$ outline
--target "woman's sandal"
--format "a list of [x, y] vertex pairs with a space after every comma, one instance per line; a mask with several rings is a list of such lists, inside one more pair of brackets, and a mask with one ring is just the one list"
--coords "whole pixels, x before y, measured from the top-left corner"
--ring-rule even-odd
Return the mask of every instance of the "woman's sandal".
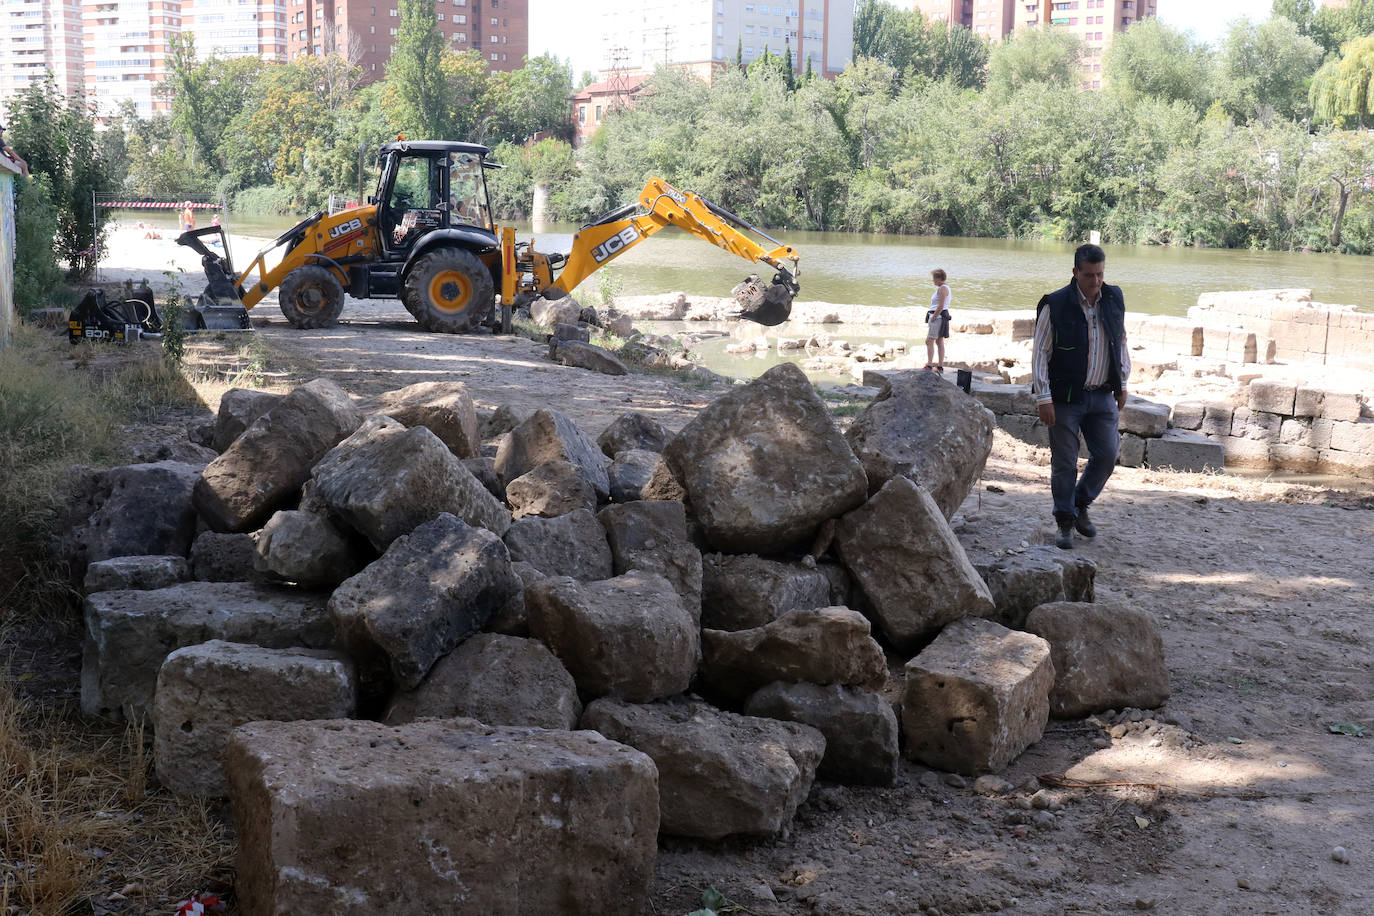
[[941, 365], [933, 368], [939, 374], [943, 374], [945, 368]]

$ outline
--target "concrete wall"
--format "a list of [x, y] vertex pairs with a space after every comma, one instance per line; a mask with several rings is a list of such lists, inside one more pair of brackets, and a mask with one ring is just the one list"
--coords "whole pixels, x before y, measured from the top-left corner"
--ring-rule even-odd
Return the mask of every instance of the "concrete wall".
[[14, 173], [0, 166], [0, 348], [8, 344], [18, 321], [14, 300], [15, 213], [14, 202]]

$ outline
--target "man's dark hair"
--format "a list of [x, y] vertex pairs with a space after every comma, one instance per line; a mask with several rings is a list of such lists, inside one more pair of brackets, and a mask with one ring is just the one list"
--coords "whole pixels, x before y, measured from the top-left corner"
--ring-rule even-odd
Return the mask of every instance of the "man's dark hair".
[[1086, 264], [1095, 264], [1105, 262], [1106, 256], [1102, 248], [1094, 244], [1083, 244], [1076, 249], [1074, 257], [1074, 269], [1080, 269]]

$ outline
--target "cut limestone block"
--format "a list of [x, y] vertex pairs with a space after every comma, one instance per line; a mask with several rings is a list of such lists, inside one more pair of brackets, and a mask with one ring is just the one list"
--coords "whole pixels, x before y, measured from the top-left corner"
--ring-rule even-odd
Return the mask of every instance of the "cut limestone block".
[[819, 777], [844, 784], [890, 786], [895, 783], [899, 762], [897, 718], [890, 703], [874, 692], [854, 686], [775, 682], [759, 690], [748, 699], [744, 709], [746, 715], [772, 718], [803, 723], [819, 730], [826, 739], [826, 751], [818, 770]]
[[152, 591], [106, 591], [89, 596], [85, 603], [86, 640], [83, 655], [81, 694], [83, 711], [91, 715], [124, 716], [134, 722], [150, 711], [159, 669], [167, 655], [175, 649], [216, 639], [275, 648], [299, 647], [317, 649], [333, 649], [338, 641], [322, 595], [243, 583], [190, 582]]
[[1224, 454], [1221, 444], [1201, 434], [1186, 430], [1170, 429], [1161, 437], [1147, 440], [1145, 459], [1146, 465], [1151, 468], [1171, 468], [1177, 471], [1196, 472], [1223, 469], [1225, 463]]
[[228, 794], [222, 767], [229, 734], [238, 725], [259, 720], [339, 719], [354, 716], [357, 705], [357, 683], [353, 663], [341, 653], [300, 649], [272, 649], [214, 640], [170, 653], [159, 671], [153, 713], [155, 733], [154, 754], [158, 779], [174, 793], [217, 796]]
[[716, 554], [702, 556], [702, 621], [705, 626], [721, 630], [738, 630], [761, 626], [792, 610], [830, 606], [831, 583], [824, 572], [814, 566], [808, 567], [798, 562], [787, 562], [748, 555]]
[[189, 565], [183, 556], [156, 555], [158, 556], [117, 557], [93, 562], [87, 567], [84, 583], [86, 593], [124, 589], [150, 590], [170, 586], [189, 579]]
[[1170, 409], [1167, 405], [1161, 404], [1130, 396], [1125, 407], [1121, 412], [1119, 425], [1121, 430], [1142, 437], [1157, 437], [1163, 434], [1168, 425]]
[[1054, 685], [1050, 693], [1050, 714], [1058, 718], [1073, 718], [1099, 711], [1126, 707], [1154, 709], [1168, 700], [1170, 689], [1162, 639], [1152, 618], [1143, 612], [1127, 607], [1057, 601], [1036, 607], [1027, 618], [1026, 629], [1049, 642], [1054, 671]]
[[592, 733], [484, 726], [471, 720], [423, 720], [394, 728], [371, 722], [255, 722], [233, 732], [226, 765], [238, 842], [236, 893], [242, 913], [327, 913], [344, 916], [384, 913], [474, 913], [537, 916], [553, 913], [639, 914], [646, 907], [657, 847], [659, 801], [654, 764], [646, 755]]
[[894, 646], [906, 649], [936, 634], [944, 625], [965, 615], [986, 616], [995, 609], [991, 594], [929, 494], [905, 477], [894, 477], [862, 507], [843, 516], [836, 527], [835, 546], [842, 561], [863, 590], [871, 606], [873, 617]]
[[572, 674], [583, 696], [614, 696], [637, 702], [647, 702], [686, 691], [700, 662], [700, 629], [693, 614], [687, 609], [671, 583], [661, 575], [633, 570], [620, 576], [595, 583], [580, 583], [568, 577], [550, 577], [528, 587], [524, 593], [529, 631], [548, 645]]
[[1144, 461], [1147, 439], [1127, 432], [1120, 433], [1117, 463], [1122, 466], [1129, 467], [1138, 467], [1143, 465]]
[[594, 729], [614, 741], [634, 747], [651, 757], [658, 769], [661, 827], [664, 834], [714, 840], [733, 835], [771, 836], [783, 830], [808, 795], [825, 748], [824, 736], [809, 725], [733, 714], [692, 699], [638, 706], [606, 697], [590, 704], [582, 716], [581, 727]]
[[1248, 403], [1249, 409], [1275, 414], [1293, 416], [1297, 386], [1293, 383], [1275, 379], [1257, 378], [1249, 384]]
[[1009, 630], [991, 621], [967, 617], [950, 625], [928, 646], [906, 665], [906, 684], [901, 701], [901, 717], [907, 757], [935, 768], [965, 775], [977, 775], [999, 771], [1043, 734], [1049, 711], [1049, 694], [1055, 680], [1048, 642], [1038, 636]]

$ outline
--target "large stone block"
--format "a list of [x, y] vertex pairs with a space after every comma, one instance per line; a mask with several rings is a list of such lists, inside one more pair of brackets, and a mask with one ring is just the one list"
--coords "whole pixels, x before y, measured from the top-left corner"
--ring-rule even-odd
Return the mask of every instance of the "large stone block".
[[1025, 629], [1049, 642], [1055, 682], [1049, 696], [1050, 714], [1059, 718], [1073, 718], [1103, 710], [1127, 707], [1154, 708], [1163, 704], [1170, 696], [1169, 675], [1165, 662], [1163, 641], [1150, 615], [1128, 607], [1056, 601], [1036, 607], [1026, 619]]
[[322, 513], [297, 510], [282, 510], [272, 516], [257, 537], [254, 552], [254, 569], [265, 577], [300, 583], [309, 586], [334, 586], [356, 573], [372, 554], [368, 546], [358, 544]]
[[334, 446], [357, 429], [363, 418], [341, 387], [326, 379], [317, 379], [295, 389], [254, 422], [219, 457], [205, 468], [202, 479], [194, 485], [194, 506], [212, 529], [224, 532], [250, 531], [260, 526], [275, 511], [295, 501], [314, 464]]
[[537, 640], [482, 632], [470, 638], [437, 662], [415, 691], [403, 691], [394, 696], [384, 720], [388, 724], [400, 724], [424, 717], [474, 719], [489, 725], [528, 726], [558, 729], [573, 729], [582, 711], [573, 677], [545, 645]]
[[385, 550], [392, 541], [444, 512], [503, 536], [510, 523], [510, 514], [435, 434], [423, 426], [405, 429], [388, 424], [369, 433], [362, 431], [324, 459], [312, 474], [314, 496], [327, 506], [330, 514], [364, 537], [379, 551]]
[[81, 697], [83, 711], [91, 715], [123, 716], [134, 722], [150, 711], [158, 672], [168, 654], [176, 649], [217, 639], [272, 648], [334, 649], [338, 641], [322, 595], [242, 583], [189, 582], [157, 590], [101, 592], [87, 597], [84, 610], [86, 633], [82, 672]]
[[756, 628], [731, 632], [706, 628], [702, 632], [701, 680], [705, 689], [734, 703], [768, 683], [779, 681], [855, 685], [878, 689], [886, 681], [887, 669], [884, 652], [870, 634], [870, 623], [862, 614], [844, 607], [792, 610], [773, 621]]
[[1170, 409], [1167, 405], [1157, 403], [1129, 396], [1125, 409], [1120, 412], [1120, 430], [1143, 437], [1160, 437], [1169, 425]]
[[473, 401], [465, 385], [459, 382], [446, 381], [442, 382], [422, 382], [379, 395], [378, 402], [380, 412], [409, 427], [423, 426], [433, 432], [460, 460], [477, 456], [481, 445], [478, 422]]
[[639, 706], [608, 698], [592, 702], [582, 716], [581, 725], [637, 749], [651, 757], [658, 769], [661, 829], [664, 834], [714, 840], [734, 835], [770, 836], [783, 831], [809, 793], [826, 741], [819, 731], [805, 724], [731, 714], [693, 700]]
[[1147, 440], [1145, 462], [1149, 468], [1171, 468], [1177, 471], [1195, 472], [1224, 469], [1225, 460], [1221, 444], [1204, 435], [1186, 430], [1170, 429], [1162, 437]]
[[1319, 469], [1321, 463], [1319, 450], [1309, 446], [1278, 443], [1272, 446], [1270, 453], [1271, 465], [1277, 468], [1304, 473], [1316, 473]]
[[632, 449], [662, 452], [672, 435], [661, 423], [644, 413], [631, 411], [621, 415], [609, 424], [597, 437], [597, 444], [605, 455], [613, 459], [622, 451]]
[[646, 906], [657, 848], [659, 806], [655, 766], [646, 755], [592, 733], [487, 726], [461, 720], [424, 720], [393, 728], [370, 722], [251, 723], [233, 732], [227, 763], [238, 850], [235, 891], [243, 913], [325, 913], [354, 916], [382, 913], [471, 913], [537, 916], [553, 913], [639, 914]]
[[825, 521], [861, 504], [867, 491], [867, 477], [805, 374], [791, 362], [779, 364], [748, 384], [737, 387], [700, 411], [666, 447], [663, 455], [674, 477], [683, 484], [708, 544], [722, 551], [778, 553], [810, 542], [818, 527]]
[[1367, 479], [1374, 478], [1374, 455], [1328, 449], [1321, 449], [1319, 453], [1318, 471], [1322, 473], [1355, 477]]
[[965, 615], [984, 616], [995, 611], [992, 596], [930, 495], [905, 477], [895, 477], [859, 509], [844, 516], [836, 527], [835, 547], [843, 563], [861, 587], [881, 630], [897, 648], [908, 649], [936, 634], [946, 624]]
[[1206, 436], [1229, 436], [1231, 432], [1234, 410], [1230, 405], [1215, 403], [1209, 403], [1204, 406], [1203, 420], [1197, 430]]
[[214, 451], [222, 453], [248, 428], [259, 418], [272, 409], [283, 398], [282, 394], [232, 387], [221, 396], [210, 444]]
[[547, 576], [567, 576], [584, 581], [608, 579], [613, 575], [612, 553], [605, 530], [592, 513], [584, 508], [553, 518], [531, 517], [516, 519], [504, 537], [512, 561], [526, 561]]
[[1272, 466], [1272, 445], [1271, 441], [1232, 436], [1224, 436], [1217, 440], [1223, 450], [1226, 465], [1234, 467], [1267, 468]]
[[1048, 602], [1064, 600], [1064, 568], [1052, 558], [1040, 552], [1029, 552], [1005, 557], [977, 568], [988, 588], [997, 611], [987, 617], [1011, 629], [1022, 629], [1027, 615], [1037, 606]]
[[952, 623], [928, 646], [906, 665], [906, 684], [901, 701], [901, 719], [907, 757], [935, 768], [967, 775], [998, 772], [1027, 747], [1039, 740], [1049, 717], [1049, 694], [1055, 680], [1048, 642], [1036, 635], [1009, 630], [991, 621], [969, 618]]
[[816, 774], [822, 778], [845, 784], [887, 786], [895, 783], [899, 763], [898, 722], [891, 704], [876, 693], [861, 688], [836, 684], [826, 685], [776, 682], [757, 691], [746, 701], [745, 715], [799, 722], [815, 728], [826, 738], [826, 750]]
[[596, 516], [605, 530], [612, 554], [614, 576], [636, 569], [664, 576], [683, 599], [684, 605], [697, 620], [701, 617], [703, 582], [703, 560], [701, 552], [689, 541], [684, 504], [673, 500], [647, 500], [624, 505], [606, 506]]
[[250, 533], [221, 533], [207, 530], [201, 532], [193, 541], [190, 553], [191, 576], [194, 580], [223, 582], [236, 581], [250, 581], [258, 577], [254, 564], [256, 551], [255, 536]]
[[1048, 448], [1049, 442], [1047, 428], [1039, 422], [1038, 417], [1034, 415], [1009, 414], [996, 417], [997, 426], [1009, 435], [1023, 442], [1043, 448]]
[[870, 496], [895, 476], [905, 476], [928, 491], [946, 518], [950, 518], [968, 494], [982, 472], [991, 449], [994, 418], [987, 408], [936, 373], [916, 370], [890, 374], [888, 385], [851, 424], [844, 436], [866, 471]]
[[147, 590], [167, 587], [189, 579], [189, 566], [184, 556], [157, 556], [117, 557], [93, 562], [87, 567], [83, 586], [87, 593], [125, 589]]
[[1248, 406], [1253, 410], [1290, 416], [1294, 415], [1294, 410], [1297, 386], [1293, 383], [1275, 379], [1257, 378], [1250, 383], [1248, 394]]
[[112, 467], [100, 477], [101, 484], [90, 497], [90, 507], [62, 538], [60, 548], [80, 582], [88, 563], [122, 556], [187, 555], [196, 532], [196, 515], [192, 505], [192, 493], [202, 470], [199, 465], [170, 461]]
[[823, 570], [800, 563], [771, 560], [751, 555], [708, 554], [703, 557], [702, 602], [702, 620], [704, 626], [720, 630], [738, 630], [762, 626], [791, 610], [826, 607], [831, 604], [831, 582]]
[[610, 499], [616, 503], [625, 503], [643, 499], [645, 491], [653, 479], [654, 471], [662, 459], [660, 452], [638, 449], [622, 449], [607, 469], [610, 488]]
[[1374, 419], [1366, 419], [1355, 422], [1336, 422], [1331, 425], [1329, 448], [1334, 450], [1352, 452], [1368, 455], [1374, 455]]
[[1034, 415], [1036, 411], [1035, 399], [1026, 385], [992, 384], [975, 380], [972, 384], [970, 394], [997, 416], [1009, 414]]
[[661, 576], [636, 570], [601, 582], [583, 584], [565, 576], [545, 579], [525, 589], [526, 613], [530, 632], [549, 646], [571, 673], [584, 697], [614, 696], [635, 702], [647, 702], [686, 691], [700, 662], [700, 633], [696, 620], [669, 581]]
[[219, 796], [227, 794], [222, 764], [230, 732], [238, 725], [259, 720], [339, 719], [354, 716], [357, 705], [357, 682], [353, 663], [341, 653], [300, 649], [278, 649], [215, 640], [179, 649], [169, 654], [159, 670], [153, 709], [155, 766], [160, 782], [176, 794]]
[[1119, 439], [1117, 464], [1126, 467], [1138, 467], [1143, 466], [1147, 439], [1130, 433], [1121, 433]]
[[327, 604], [343, 640], [360, 661], [369, 667], [384, 660], [399, 686], [414, 689], [436, 661], [478, 630], [523, 587], [513, 571], [505, 544], [491, 531], [470, 526], [446, 512], [395, 540], [379, 559], [335, 589]]
[[599, 500], [609, 497], [609, 481], [605, 466], [605, 457], [594, 441], [580, 430], [570, 418], [556, 411], [541, 409], [515, 427], [502, 441], [496, 457], [497, 470], [508, 483], [546, 462], [560, 460], [570, 462], [592, 488]]
[[553, 459], [538, 464], [525, 473], [508, 481], [506, 488], [507, 499], [516, 518], [536, 516], [550, 518], [581, 510], [594, 511], [598, 502], [597, 492], [584, 473], [573, 463], [563, 459]]
[[1200, 428], [1204, 419], [1205, 405], [1202, 401], [1180, 401], [1173, 406], [1170, 419], [1170, 425], [1175, 428], [1191, 430], [1196, 430]]

